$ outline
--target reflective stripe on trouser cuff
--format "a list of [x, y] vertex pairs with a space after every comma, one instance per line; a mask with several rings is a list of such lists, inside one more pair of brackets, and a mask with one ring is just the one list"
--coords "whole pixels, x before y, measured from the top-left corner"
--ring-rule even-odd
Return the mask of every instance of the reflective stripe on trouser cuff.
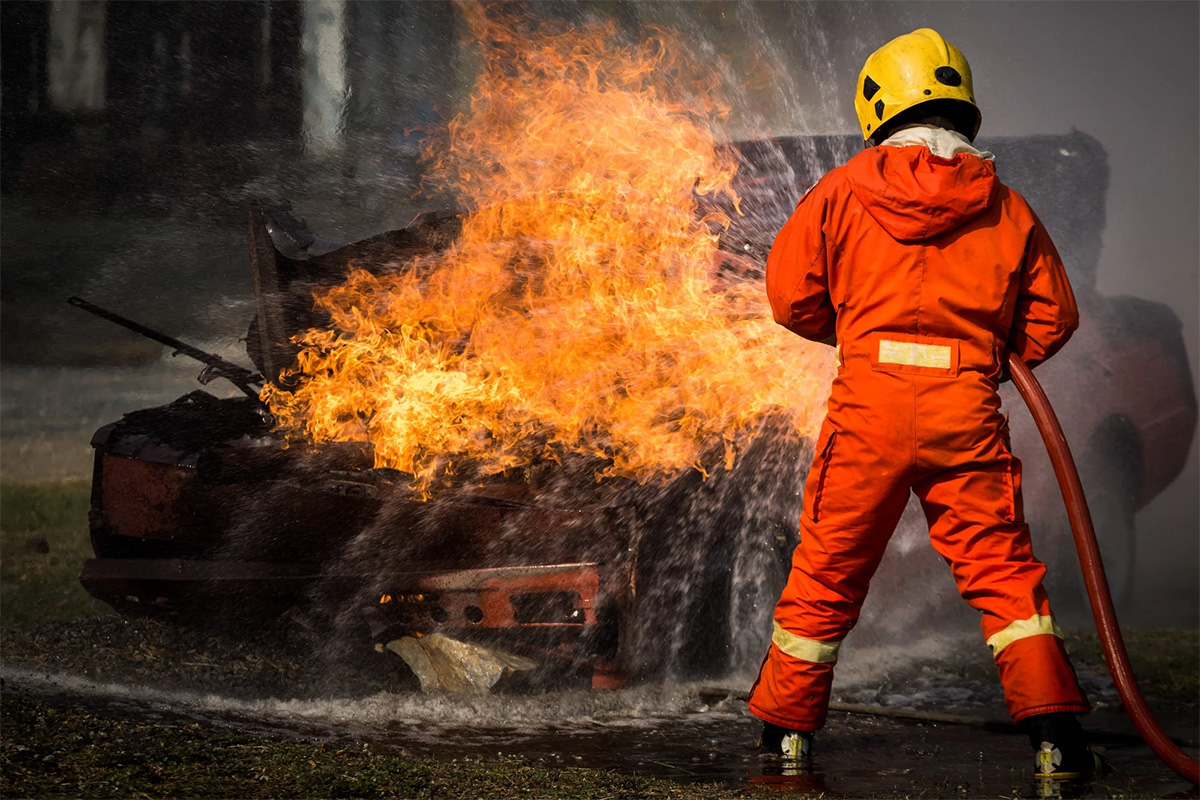
[[986, 641], [994, 656], [998, 655], [1004, 648], [1016, 641], [1033, 636], [1042, 635], [1053, 635], [1063, 639], [1063, 633], [1052, 616], [1045, 616], [1036, 614], [1027, 619], [1015, 621], [1002, 630], [989, 637]]
[[879, 343], [878, 362], [884, 363], [918, 367], [948, 369], [952, 368], [952, 350], [950, 346], [904, 342], [882, 339]]
[[841, 641], [819, 641], [801, 637], [787, 631], [776, 620], [774, 627], [772, 642], [780, 650], [788, 655], [801, 660], [816, 663], [836, 663]]

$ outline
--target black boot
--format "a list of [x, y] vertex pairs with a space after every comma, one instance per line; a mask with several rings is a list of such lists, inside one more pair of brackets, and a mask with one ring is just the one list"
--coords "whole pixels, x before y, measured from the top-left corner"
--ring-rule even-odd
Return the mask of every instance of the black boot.
[[1087, 745], [1082, 728], [1075, 714], [1063, 712], [1031, 716], [1021, 721], [1021, 726], [1026, 732], [1035, 753], [1035, 778], [1052, 780], [1089, 779], [1101, 772], [1103, 763], [1100, 757]]
[[778, 757], [786, 764], [802, 770], [807, 770], [811, 765], [813, 737], [813, 732], [790, 730], [765, 721], [760, 744], [760, 752]]

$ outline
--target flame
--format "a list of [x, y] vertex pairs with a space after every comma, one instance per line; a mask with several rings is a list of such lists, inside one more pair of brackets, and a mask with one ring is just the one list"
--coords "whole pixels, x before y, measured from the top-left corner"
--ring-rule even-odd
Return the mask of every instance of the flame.
[[827, 390], [828, 349], [809, 345], [773, 325], [760, 285], [719, 286], [714, 279], [719, 227], [729, 221], [716, 211], [698, 220], [697, 194], [737, 202], [730, 185], [737, 166], [712, 131], [729, 110], [715, 99], [715, 82], [683, 79], [704, 73], [675, 38], [663, 31], [642, 42], [624, 42], [611, 22], [554, 30], [544, 23], [531, 32], [512, 15], [469, 6], [463, 11], [482, 53], [482, 68], [467, 111], [451, 122], [444, 151], [433, 163], [433, 173], [453, 188], [469, 209], [460, 238], [445, 252], [417, 258], [396, 272], [379, 275], [352, 269], [344, 284], [315, 293], [315, 303], [332, 317], [332, 327], [302, 333], [297, 364], [286, 373], [291, 390], [268, 384], [263, 396], [283, 432], [314, 441], [370, 441], [376, 465], [408, 472], [423, 491], [467, 460], [489, 474], [575, 453], [604, 460], [597, 477], [624, 476], [642, 480], [729, 466], [764, 416], [785, 413], [801, 434], [810, 433]]

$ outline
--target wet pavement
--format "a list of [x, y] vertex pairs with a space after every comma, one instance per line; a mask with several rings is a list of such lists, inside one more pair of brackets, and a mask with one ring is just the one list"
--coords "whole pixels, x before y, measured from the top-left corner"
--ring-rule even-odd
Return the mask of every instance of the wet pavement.
[[[690, 782], [717, 782], [793, 794], [823, 793], [836, 797], [895, 796], [968, 797], [1198, 797], [1197, 789], [1175, 775], [1132, 735], [1131, 723], [1116, 709], [1101, 710], [1086, 721], [1094, 741], [1105, 748], [1113, 771], [1089, 784], [1045, 786], [1032, 778], [1032, 756], [1023, 735], [1004, 731], [1004, 724], [983, 724], [995, 708], [956, 704], [956, 713], [975, 711], [974, 724], [944, 724], [833, 710], [826, 728], [817, 737], [813, 772], [801, 775], [782, 774], [778, 764], [757, 754], [753, 746], [759, 727], [736, 694], [718, 699], [721, 694], [699, 684], [645, 686], [605, 693], [566, 691], [530, 696], [447, 697], [385, 691], [368, 696], [301, 700], [229, 698], [219, 694], [155, 689], [6, 666], [2, 671], [5, 692], [29, 693], [51, 702], [85, 708], [90, 712], [147, 720], [193, 722], [276, 738], [363, 744], [378, 752], [444, 759], [470, 757], [517, 756], [551, 766], [592, 768]], [[1172, 734], [1196, 737], [1195, 721], [1176, 717], [1167, 723]]]

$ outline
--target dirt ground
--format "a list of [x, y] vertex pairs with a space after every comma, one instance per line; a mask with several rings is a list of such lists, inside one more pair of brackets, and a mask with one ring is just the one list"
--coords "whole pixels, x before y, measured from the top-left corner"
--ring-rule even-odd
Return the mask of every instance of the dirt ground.
[[[0, 706], [0, 720], [7, 734], [0, 748], [0, 792], [6, 797], [381, 797], [434, 798], [523, 797], [664, 798], [684, 795], [674, 782], [575, 768], [550, 768], [527, 759], [498, 756], [437, 761], [377, 752], [364, 745], [279, 740], [179, 721], [145, 721], [65, 703], [52, 703], [7, 691]], [[743, 797], [744, 793], [719, 785], [688, 787], [687, 796], [701, 798]]]

